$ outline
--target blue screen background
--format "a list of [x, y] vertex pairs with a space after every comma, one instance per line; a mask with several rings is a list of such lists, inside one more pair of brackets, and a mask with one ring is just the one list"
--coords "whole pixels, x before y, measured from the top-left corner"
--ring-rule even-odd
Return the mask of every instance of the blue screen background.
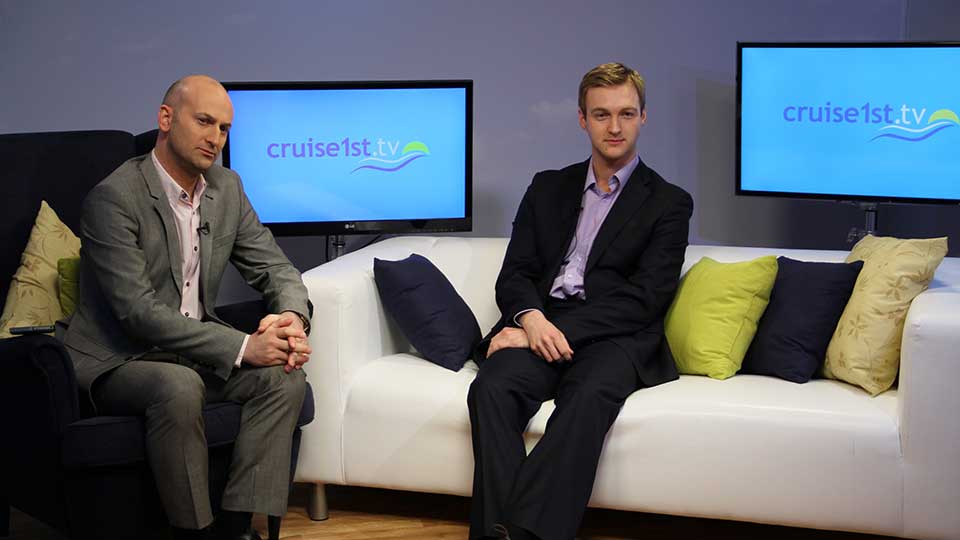
[[[960, 47], [832, 48], [742, 48], [741, 113], [741, 189], [746, 190], [811, 194], [862, 195], [866, 196], [914, 198], [960, 199], [960, 127], [955, 120], [960, 111]], [[829, 102], [830, 115], [815, 122], [809, 110], [799, 119], [799, 107], [825, 108]], [[843, 117], [849, 107], [859, 111], [853, 122], [838, 120], [832, 109], [839, 107]], [[880, 118], [870, 112], [866, 122], [863, 105], [880, 109]], [[938, 121], [929, 122], [931, 115], [940, 110]], [[923, 140], [906, 140], [885, 134]]]
[[[243, 179], [245, 190], [260, 218], [264, 223], [314, 221], [343, 221], [456, 218], [465, 217], [465, 183], [466, 91], [462, 88], [429, 89], [272, 90], [230, 90], [235, 112], [230, 138], [230, 165]], [[317, 157], [316, 145], [320, 142], [325, 152], [332, 143], [337, 155]], [[395, 172], [360, 167], [367, 164], [392, 169], [417, 156]], [[428, 152], [417, 144], [405, 156], [402, 149], [411, 142], [423, 143]], [[342, 145], [347, 138], [349, 151], [346, 156]]]

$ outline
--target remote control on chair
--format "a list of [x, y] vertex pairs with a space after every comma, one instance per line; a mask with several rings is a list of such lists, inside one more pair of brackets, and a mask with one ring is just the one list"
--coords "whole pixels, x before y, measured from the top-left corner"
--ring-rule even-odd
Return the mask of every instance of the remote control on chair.
[[13, 327], [9, 329], [10, 333], [14, 335], [27, 335], [51, 333], [55, 331], [55, 325], [39, 325], [37, 326], [29, 326]]

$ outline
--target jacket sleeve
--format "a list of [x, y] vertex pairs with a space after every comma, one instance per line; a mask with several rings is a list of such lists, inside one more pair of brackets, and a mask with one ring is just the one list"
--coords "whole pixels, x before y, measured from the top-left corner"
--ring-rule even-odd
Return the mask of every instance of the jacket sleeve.
[[682, 196], [656, 222], [650, 241], [641, 254], [633, 272], [622, 285], [598, 297], [587, 297], [587, 303], [569, 316], [559, 315], [552, 321], [565, 336], [572, 347], [607, 337], [636, 333], [662, 320], [676, 291], [688, 241], [689, 220], [693, 209], [693, 202], [689, 194], [682, 192]]
[[238, 228], [231, 256], [231, 261], [249, 285], [263, 294], [264, 301], [270, 313], [279, 313], [283, 311], [294, 311], [309, 319], [308, 293], [300, 274], [278, 246], [272, 234], [260, 221], [238, 180], [237, 185], [239, 201], [238, 210], [240, 214]]
[[183, 355], [212, 369], [217, 376], [226, 379], [229, 375], [244, 338], [244, 333], [212, 321], [203, 321], [183, 316], [176, 306], [170, 306], [161, 301], [148, 276], [149, 267], [146, 255], [139, 242], [142, 222], [137, 215], [136, 205], [117, 187], [101, 184], [94, 188], [84, 202], [81, 220], [82, 249], [86, 273], [89, 268], [100, 289], [107, 304], [123, 330], [132, 338], [167, 351]]
[[543, 310], [543, 302], [538, 289], [538, 283], [546, 270], [544, 261], [538, 252], [538, 240], [535, 225], [536, 219], [533, 199], [539, 175], [539, 172], [527, 190], [519, 206], [513, 225], [511, 237], [506, 251], [503, 264], [496, 283], [496, 300], [505, 324], [513, 326], [515, 316], [521, 311], [529, 309]]

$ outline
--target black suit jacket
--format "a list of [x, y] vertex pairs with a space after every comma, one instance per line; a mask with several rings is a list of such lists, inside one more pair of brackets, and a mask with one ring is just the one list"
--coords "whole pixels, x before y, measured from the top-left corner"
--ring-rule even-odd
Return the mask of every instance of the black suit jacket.
[[[686, 191], [669, 183], [640, 161], [602, 225], [589, 254], [584, 277], [585, 304], [573, 310], [565, 311], [550, 320], [563, 332], [575, 354], [578, 346], [605, 339], [613, 341], [630, 356], [643, 383], [650, 386], [678, 378], [677, 370], [664, 336], [663, 319], [676, 291], [686, 247], [693, 200]], [[482, 359], [491, 338], [505, 326], [513, 326], [517, 312], [532, 308], [543, 310], [550, 291], [576, 230], [589, 160], [558, 170], [542, 171], [535, 176], [519, 207], [501, 271], [496, 284], [496, 299], [503, 317], [478, 347], [477, 358]]]

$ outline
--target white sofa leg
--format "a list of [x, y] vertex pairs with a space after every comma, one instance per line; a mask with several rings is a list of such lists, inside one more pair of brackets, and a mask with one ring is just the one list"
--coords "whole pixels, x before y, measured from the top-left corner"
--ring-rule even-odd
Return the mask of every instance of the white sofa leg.
[[322, 521], [328, 519], [328, 509], [324, 484], [320, 483], [315, 483], [309, 493], [309, 497], [307, 509], [310, 519], [316, 521]]

